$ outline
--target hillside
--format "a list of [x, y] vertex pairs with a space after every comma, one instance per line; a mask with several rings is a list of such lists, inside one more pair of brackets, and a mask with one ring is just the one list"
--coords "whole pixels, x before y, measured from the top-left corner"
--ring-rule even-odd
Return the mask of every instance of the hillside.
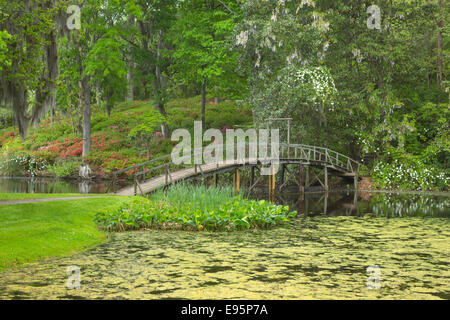
[[[14, 176], [41, 176], [76, 177], [81, 161], [82, 148], [81, 127], [75, 118], [67, 115], [59, 115], [52, 119], [47, 118], [23, 141], [19, 136], [17, 128], [9, 127], [0, 130], [1, 155], [0, 160], [0, 174]], [[114, 108], [109, 119], [104, 109], [94, 108], [92, 116], [92, 151], [86, 159], [93, 170], [96, 178], [106, 178], [111, 172], [170, 153], [173, 143], [168, 139], [163, 139], [155, 127], [156, 133], [147, 142], [129, 136], [131, 130], [140, 123], [145, 115], [153, 112], [153, 104], [151, 100], [120, 103]], [[252, 114], [250, 108], [231, 101], [216, 103], [212, 101], [208, 103], [206, 114], [206, 127], [211, 128], [238, 127], [252, 125]], [[171, 100], [167, 105], [167, 119], [170, 129], [185, 128], [189, 130], [193, 129], [193, 122], [200, 119], [201, 113], [201, 97]]]

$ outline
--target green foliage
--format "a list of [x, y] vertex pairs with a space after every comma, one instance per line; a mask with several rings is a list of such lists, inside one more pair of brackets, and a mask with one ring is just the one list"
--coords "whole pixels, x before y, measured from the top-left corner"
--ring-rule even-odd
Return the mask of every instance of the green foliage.
[[147, 150], [150, 141], [156, 132], [156, 127], [166, 120], [158, 111], [154, 110], [150, 110], [150, 111], [145, 113], [145, 114], [138, 117], [138, 124], [130, 130], [128, 137], [138, 142], [147, 144]]
[[40, 147], [53, 142], [61, 138], [62, 137], [66, 137], [73, 134], [73, 131], [69, 123], [62, 121], [58, 121], [51, 123], [49, 121], [45, 121], [41, 123], [39, 131], [34, 131], [30, 136], [30, 141], [32, 141], [33, 149], [37, 149]]
[[74, 161], [68, 160], [70, 161], [63, 161], [57, 162], [47, 168], [47, 171], [52, 174], [58, 177], [62, 178], [77, 177], [79, 169], [82, 163], [81, 161]]
[[231, 187], [208, 187], [204, 185], [200, 185], [196, 186], [191, 184], [177, 184], [170, 187], [171, 188], [167, 191], [160, 190], [153, 194], [150, 199], [159, 202], [165, 202], [177, 207], [183, 207], [189, 205], [191, 209], [203, 211], [213, 210], [217, 210], [231, 200], [237, 196]]
[[11, 38], [11, 36], [6, 30], [2, 30], [1, 32], [0, 30], [0, 72], [2, 69], [2, 65], [9, 66], [11, 63], [7, 56], [8, 50], [6, 41]]
[[0, 128], [7, 128], [13, 125], [14, 121], [14, 116], [12, 110], [3, 108], [0, 108]]
[[[131, 202], [115, 208], [101, 211], [96, 214], [95, 220], [101, 228], [112, 231], [119, 231], [150, 228], [194, 230], [209, 230], [213, 231], [220, 230], [241, 230], [257, 228], [267, 228], [288, 222], [290, 217], [296, 216], [296, 212], [289, 212], [289, 207], [270, 204], [266, 201], [247, 200], [240, 196], [236, 196], [228, 189], [220, 189], [206, 190], [183, 186], [168, 190], [166, 195], [156, 195], [154, 199], [137, 198]], [[218, 196], [218, 203], [214, 202]]]
[[115, 29], [109, 29], [92, 47], [85, 61], [85, 74], [91, 76], [91, 83], [96, 83], [101, 85], [104, 89], [104, 95], [107, 100], [107, 106], [108, 110], [111, 110], [114, 104], [119, 101], [123, 97], [126, 87], [126, 64], [122, 57], [122, 49], [124, 46]]

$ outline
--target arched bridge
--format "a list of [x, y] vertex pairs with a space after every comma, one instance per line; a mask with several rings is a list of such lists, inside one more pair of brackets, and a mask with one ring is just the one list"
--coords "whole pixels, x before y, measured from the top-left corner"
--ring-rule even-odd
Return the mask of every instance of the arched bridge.
[[[242, 157], [238, 160], [225, 160], [212, 163], [192, 165], [177, 165], [172, 160], [171, 155], [166, 155], [113, 173], [113, 185], [119, 176], [127, 173], [133, 175], [134, 185], [118, 190], [117, 195], [144, 195], [178, 182], [194, 179], [204, 179], [210, 176], [215, 176], [216, 185], [220, 173], [234, 171], [234, 186], [239, 192], [240, 184], [240, 171], [244, 168], [251, 169], [249, 190], [255, 187], [264, 176], [260, 175], [255, 179], [256, 170], [261, 173], [261, 167], [270, 167], [271, 157], [261, 159], [247, 156]], [[303, 191], [318, 181], [325, 190], [329, 190], [328, 180], [330, 175], [339, 176], [352, 180], [356, 189], [360, 163], [342, 154], [326, 148], [299, 144], [280, 144], [279, 152], [278, 189], [282, 189], [290, 182], [295, 182], [301, 191]], [[275, 190], [276, 186], [275, 179], [276, 174], [268, 175], [269, 183], [269, 189]], [[204, 149], [196, 152], [191, 151], [190, 160], [198, 153], [203, 154]], [[220, 145], [225, 149], [225, 145]], [[309, 168], [318, 168], [319, 170]]]

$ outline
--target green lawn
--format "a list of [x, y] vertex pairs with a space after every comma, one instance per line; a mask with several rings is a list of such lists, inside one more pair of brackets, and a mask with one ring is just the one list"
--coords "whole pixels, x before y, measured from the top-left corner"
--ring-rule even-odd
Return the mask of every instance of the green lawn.
[[105, 241], [107, 234], [98, 230], [93, 218], [97, 210], [111, 206], [115, 206], [125, 201], [130, 201], [129, 197], [112, 197], [105, 198], [59, 201], [42, 203], [11, 205], [0, 206], [0, 272], [9, 268], [51, 257], [67, 256], [99, 244]]
[[31, 194], [13, 193], [0, 193], [0, 201], [4, 201], [25, 200], [41, 199], [54, 198], [79, 197], [96, 196], [102, 196], [102, 194], [77, 194], [73, 193], [63, 194], [41, 194], [35, 193]]

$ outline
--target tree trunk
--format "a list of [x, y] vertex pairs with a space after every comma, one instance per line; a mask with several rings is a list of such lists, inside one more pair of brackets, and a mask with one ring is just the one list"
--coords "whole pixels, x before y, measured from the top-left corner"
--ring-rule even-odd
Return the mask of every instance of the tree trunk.
[[[169, 136], [169, 130], [168, 126], [166, 122], [163, 122], [161, 125], [162, 134], [164, 138], [168, 138]], [[160, 112], [165, 118], [166, 116], [166, 112], [163, 104], [161, 103], [155, 103], [154, 108]]]
[[85, 76], [81, 82], [81, 95], [80, 93], [82, 103], [83, 111], [83, 147], [82, 156], [84, 157], [88, 155], [90, 151], [91, 147], [91, 95], [89, 85], [89, 77]]
[[131, 60], [130, 59], [127, 63], [127, 90], [126, 101], [129, 102], [134, 100], [134, 62]]
[[437, 46], [437, 82], [438, 86], [442, 89], [443, 71], [442, 64], [442, 30], [443, 26], [442, 11], [442, 0], [439, 0], [439, 20], [437, 24], [438, 25]]
[[[127, 88], [126, 101], [133, 101], [134, 99], [134, 63], [133, 58], [131, 55], [131, 44], [128, 45], [127, 64]], [[128, 25], [130, 26], [134, 26], [134, 16], [130, 16], [128, 20]]]
[[202, 83], [201, 92], [201, 115], [202, 127], [205, 128], [205, 120], [206, 102], [206, 79], [204, 79]]
[[57, 37], [57, 31], [53, 31], [46, 36], [48, 44], [45, 49], [46, 70], [42, 73], [41, 81], [43, 85], [36, 93], [35, 105], [31, 117], [31, 125], [34, 127], [38, 127], [41, 119], [50, 111], [54, 109], [56, 105], [56, 82], [59, 75], [58, 62]]
[[27, 115], [28, 103], [26, 95], [26, 91], [23, 83], [15, 85], [13, 84], [17, 81], [12, 81], [14, 82], [10, 85], [14, 88], [12, 92], [12, 99], [13, 103], [12, 107], [14, 112], [16, 124], [17, 124], [21, 138], [24, 139], [28, 134], [28, 132], [30, 121], [29, 117]]
[[[156, 60], [154, 84], [155, 100], [154, 108], [157, 110], [166, 118], [166, 113], [164, 103], [164, 85], [163, 81], [164, 81], [160, 66], [161, 60], [161, 55], [160, 51], [161, 47], [161, 31], [158, 35], [158, 42], [156, 56]], [[167, 124], [168, 123], [164, 121], [161, 125], [162, 134], [164, 138], [169, 138], [169, 129]]]
[[99, 108], [101, 104], [101, 91], [100, 86], [97, 82], [95, 86], [96, 93], [95, 91], [96, 103]]

